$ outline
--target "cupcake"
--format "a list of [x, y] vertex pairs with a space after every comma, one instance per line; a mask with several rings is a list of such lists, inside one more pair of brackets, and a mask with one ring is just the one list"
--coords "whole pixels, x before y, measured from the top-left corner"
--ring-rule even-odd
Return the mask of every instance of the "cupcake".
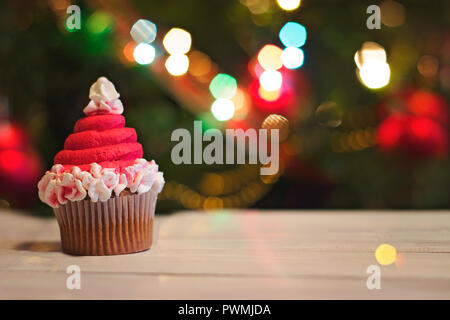
[[83, 110], [86, 116], [76, 122], [73, 133], [65, 140], [64, 149], [55, 155], [53, 168], [47, 171], [38, 184], [39, 199], [53, 208], [59, 226], [63, 251], [70, 254], [81, 255], [110, 255], [131, 253], [146, 250], [151, 247], [153, 223], [157, 197], [164, 184], [164, 179], [155, 162], [143, 159], [142, 145], [138, 143], [136, 131], [132, 128], [125, 127], [125, 119], [122, 115], [123, 105], [113, 84], [104, 77], [100, 77], [90, 88], [89, 97], [91, 101]]

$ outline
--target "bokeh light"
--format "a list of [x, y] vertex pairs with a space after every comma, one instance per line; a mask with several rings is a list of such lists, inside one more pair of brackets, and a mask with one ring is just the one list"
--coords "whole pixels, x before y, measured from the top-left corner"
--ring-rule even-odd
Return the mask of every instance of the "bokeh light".
[[155, 24], [148, 20], [143, 19], [139, 19], [141, 20], [136, 21], [132, 27], [130, 31], [130, 33], [133, 39], [136, 43], [142, 43], [140, 42], [150, 43], [154, 41], [156, 37], [157, 32], [157, 28]]
[[189, 67], [189, 59], [186, 55], [182, 54], [177, 54], [173, 55], [170, 55], [167, 59], [165, 63], [165, 66], [167, 70], [171, 75], [176, 76], [180, 76], [186, 73]]
[[387, 85], [390, 80], [390, 68], [388, 63], [386, 62], [387, 58], [385, 49], [380, 45], [374, 42], [365, 42], [361, 48], [355, 54], [354, 59], [358, 69], [357, 73], [361, 82], [370, 89], [378, 89]]
[[210, 58], [205, 54], [199, 51], [192, 51], [189, 55], [190, 65], [189, 69], [189, 73], [196, 77], [201, 77], [207, 75], [212, 69], [212, 62]]
[[249, 10], [253, 15], [261, 15], [264, 13], [269, 9], [270, 5], [270, 0], [240, 0], [240, 2], [244, 4]]
[[250, 98], [246, 92], [242, 89], [241, 88], [237, 88], [236, 93], [232, 100], [234, 102], [235, 108], [235, 113], [234, 118], [242, 118], [246, 116], [248, 112], [250, 102]]
[[405, 10], [403, 5], [398, 2], [391, 0], [387, 0], [382, 2], [380, 6], [381, 14], [381, 19], [382, 23], [389, 27], [395, 27], [399, 26], [403, 24], [405, 20]]
[[288, 47], [283, 50], [283, 51], [281, 55], [281, 60], [284, 66], [289, 69], [296, 69], [302, 66], [304, 61], [304, 54], [303, 50], [295, 47]]
[[258, 90], [258, 93], [261, 98], [267, 101], [275, 101], [280, 98], [281, 93], [281, 89], [270, 91], [265, 90], [261, 85]]
[[260, 84], [265, 90], [270, 91], [275, 91], [280, 89], [282, 85], [282, 74], [279, 72], [275, 70], [265, 70], [261, 75], [259, 79]]
[[301, 4], [301, 0], [277, 0], [277, 2], [280, 8], [287, 11], [291, 11], [297, 9], [300, 5]]
[[315, 115], [317, 121], [320, 125], [334, 128], [339, 126], [342, 122], [343, 113], [341, 109], [337, 104], [331, 101], [328, 101], [321, 104], [317, 107]]
[[153, 62], [155, 58], [156, 53], [155, 49], [152, 45], [145, 43], [141, 43], [136, 46], [136, 47], [133, 52], [133, 56], [136, 62], [142, 65], [147, 65]]
[[87, 30], [92, 33], [97, 34], [101, 33], [110, 29], [112, 25], [113, 20], [109, 14], [103, 11], [96, 11], [89, 17], [86, 23]]
[[169, 54], [175, 55], [186, 54], [190, 49], [192, 40], [190, 33], [183, 29], [179, 28], [173, 28], [164, 36], [163, 43], [164, 47]]
[[419, 60], [417, 64], [417, 68], [419, 73], [424, 77], [428, 78], [432, 78], [436, 76], [439, 68], [439, 62], [437, 58], [433, 56], [429, 55], [423, 55]]
[[281, 29], [279, 33], [279, 37], [281, 42], [287, 47], [300, 47], [304, 45], [306, 41], [307, 36], [307, 32], [305, 27], [298, 23], [294, 22], [287, 22]]
[[226, 98], [230, 99], [234, 97], [236, 93], [237, 87], [237, 82], [235, 78], [227, 74], [219, 73], [213, 79], [210, 84], [209, 88], [212, 94], [216, 98]]
[[376, 248], [375, 253], [375, 257], [377, 261], [379, 264], [384, 266], [389, 265], [395, 262], [397, 257], [397, 253], [396, 248], [389, 244], [381, 244]]
[[385, 86], [389, 83], [390, 77], [390, 70], [389, 65], [385, 62], [380, 61], [376, 60], [372, 60], [365, 63], [363, 65], [359, 70], [359, 73], [362, 83], [371, 89], [377, 89], [381, 88]]
[[220, 98], [216, 100], [213, 103], [211, 107], [211, 111], [213, 115], [217, 120], [221, 121], [225, 121], [231, 119], [234, 115], [235, 109], [234, 102], [229, 99], [224, 98]]
[[128, 61], [130, 62], [134, 62], [135, 60], [133, 54], [136, 47], [136, 45], [133, 41], [129, 41], [124, 47], [123, 50], [123, 54]]
[[276, 70], [281, 68], [283, 64], [282, 65], [281, 55], [283, 50], [275, 45], [269, 44], [267, 45], [266, 45], [260, 50], [258, 54], [257, 59], [262, 68], [266, 70], [273, 69], [271, 70]]
[[266, 118], [261, 125], [261, 128], [269, 131], [268, 134], [269, 140], [271, 135], [270, 130], [274, 129], [278, 129], [279, 131], [279, 142], [283, 142], [288, 137], [289, 133], [289, 123], [288, 119], [280, 115], [276, 114], [270, 114], [270, 115], [266, 117]]
[[377, 43], [369, 41], [367, 41], [362, 45], [361, 49], [356, 52], [354, 58], [356, 64], [358, 68], [361, 68], [364, 63], [370, 61], [375, 60], [385, 62], [387, 61], [386, 51], [385, 50], [382, 46]]

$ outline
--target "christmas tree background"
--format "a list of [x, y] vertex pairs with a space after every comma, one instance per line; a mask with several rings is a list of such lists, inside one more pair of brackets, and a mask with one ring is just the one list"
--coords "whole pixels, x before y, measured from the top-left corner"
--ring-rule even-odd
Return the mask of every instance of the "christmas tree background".
[[[382, 23], [380, 29], [369, 30], [366, 25], [368, 6], [375, 3], [360, 1], [302, 1], [300, 7], [291, 11], [284, 10], [273, 0], [191, 1], [76, 1], [53, 0], [26, 2], [1, 2], [0, 7], [0, 169], [2, 206], [23, 207], [40, 214], [50, 214], [51, 210], [37, 200], [36, 180], [51, 166], [53, 157], [60, 149], [88, 101], [88, 87], [101, 75], [107, 76], [116, 86], [124, 103], [127, 125], [136, 128], [146, 159], [155, 159], [164, 173], [167, 184], [160, 197], [158, 208], [165, 213], [180, 209], [273, 208], [350, 208], [441, 209], [449, 207], [448, 122], [448, 103], [450, 84], [450, 4], [446, 1], [380, 1]], [[203, 120], [205, 126], [218, 128], [251, 127], [258, 128], [270, 113], [282, 114], [290, 121], [290, 136], [280, 147], [282, 165], [279, 173], [269, 177], [260, 177], [258, 165], [173, 165], [170, 156], [172, 146], [170, 135], [177, 128], [193, 129], [193, 120]], [[304, 65], [300, 69], [282, 71], [291, 82], [289, 99], [259, 104], [252, 92], [252, 67], [260, 49], [270, 43], [282, 48], [278, 34], [283, 25], [290, 21], [301, 23], [307, 29], [307, 40], [302, 49], [305, 54]], [[173, 27], [183, 28], [191, 34], [190, 68], [195, 66], [195, 51], [204, 54], [209, 59], [211, 76], [197, 77], [189, 69], [185, 76], [174, 77], [164, 69], [165, 53], [161, 40], [166, 32]], [[228, 121], [219, 121], [212, 116], [209, 107], [214, 100], [208, 89], [211, 78], [219, 72], [232, 75], [249, 100], [244, 113]], [[354, 56], [366, 41], [376, 42], [385, 49], [390, 69], [390, 82], [382, 89], [372, 90], [358, 79]], [[150, 66], [139, 65], [128, 52], [136, 46], [128, 31], [139, 18], [151, 20], [158, 28], [156, 61]], [[81, 8], [81, 30], [67, 30], [67, 6], [75, 4]], [[397, 141], [389, 134], [403, 130], [402, 138]], [[397, 118], [387, 122], [393, 114]]]

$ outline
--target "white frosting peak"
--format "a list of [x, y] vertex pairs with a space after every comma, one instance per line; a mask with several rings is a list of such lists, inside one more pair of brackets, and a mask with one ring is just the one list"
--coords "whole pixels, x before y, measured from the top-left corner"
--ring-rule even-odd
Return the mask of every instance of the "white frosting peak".
[[121, 96], [120, 95], [116, 90], [113, 83], [109, 81], [106, 77], [99, 77], [95, 83], [91, 85], [89, 94], [89, 98], [95, 101], [95, 102], [99, 102], [103, 100], [109, 101], [117, 99]]
[[119, 99], [120, 95], [116, 90], [113, 83], [105, 77], [99, 77], [95, 83], [91, 85], [89, 95], [89, 97], [91, 100], [87, 106], [83, 110], [86, 115], [89, 115], [95, 113], [104, 113], [121, 114], [123, 111], [123, 107], [122, 103]]

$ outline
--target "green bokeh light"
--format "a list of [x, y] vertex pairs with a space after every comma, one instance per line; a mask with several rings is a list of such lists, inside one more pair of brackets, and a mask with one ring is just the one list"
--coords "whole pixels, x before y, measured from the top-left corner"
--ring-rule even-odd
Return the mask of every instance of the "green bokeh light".
[[103, 11], [96, 11], [89, 17], [86, 23], [86, 26], [89, 32], [96, 34], [102, 33], [110, 30], [113, 23], [111, 16], [107, 13]]
[[236, 93], [237, 87], [237, 82], [235, 78], [227, 74], [219, 73], [213, 79], [210, 84], [209, 88], [212, 94], [216, 99], [221, 98], [225, 98], [229, 99], [233, 98]]

